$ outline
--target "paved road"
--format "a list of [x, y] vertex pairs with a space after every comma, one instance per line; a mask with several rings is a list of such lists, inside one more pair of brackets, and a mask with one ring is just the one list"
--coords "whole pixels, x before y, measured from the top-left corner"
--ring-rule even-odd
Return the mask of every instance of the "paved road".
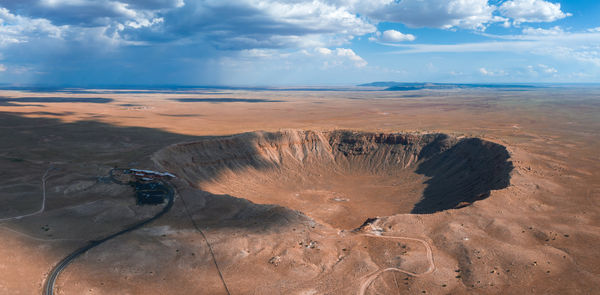
[[[152, 217], [134, 224], [116, 233], [110, 235], [99, 240], [90, 241], [88, 245], [82, 247], [76, 250], [59, 262], [53, 269], [48, 276], [46, 283], [44, 287], [43, 294], [48, 295], [53, 295], [55, 282], [60, 274], [73, 260], [92, 248], [96, 247], [109, 240], [142, 227], [145, 225], [150, 223], [159, 218], [166, 213], [172, 208], [174, 200], [174, 192], [172, 187], [168, 183], [164, 183], [169, 190], [167, 197], [168, 198], [168, 202], [164, 208], [158, 213]], [[110, 174], [112, 179], [112, 169]]]

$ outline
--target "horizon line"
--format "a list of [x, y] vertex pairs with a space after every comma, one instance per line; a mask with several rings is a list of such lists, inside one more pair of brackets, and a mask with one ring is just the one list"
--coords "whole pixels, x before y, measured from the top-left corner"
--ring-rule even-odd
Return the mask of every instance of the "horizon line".
[[425, 85], [429, 84], [433, 85], [482, 86], [486, 85], [503, 86], [546, 86], [555, 85], [559, 86], [578, 85], [582, 85], [591, 86], [596, 85], [600, 86], [600, 82], [442, 82], [420, 81], [372, 81], [370, 82], [341, 84], [290, 84], [272, 85], [250, 84], [147, 84], [114, 84], [110, 83], [84, 84], [53, 84], [33, 83], [29, 84], [21, 83], [0, 83], [0, 90], [39, 89], [47, 88], [48, 89], [141, 89], [195, 88], [218, 89], [270, 89], [293, 88], [314, 88], [318, 87], [323, 88], [346, 88], [363, 87], [382, 88], [387, 86], [375, 86], [367, 84], [384, 83], [394, 83], [400, 85]]

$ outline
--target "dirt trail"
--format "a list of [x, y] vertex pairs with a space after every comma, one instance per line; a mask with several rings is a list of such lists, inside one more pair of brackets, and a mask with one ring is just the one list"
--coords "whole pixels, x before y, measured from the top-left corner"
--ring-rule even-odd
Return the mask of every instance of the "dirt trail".
[[32, 216], [43, 213], [45, 209], [46, 199], [46, 183], [47, 177], [49, 172], [55, 168], [51, 166], [45, 171], [41, 179], [42, 185], [42, 200], [41, 204], [40, 209], [35, 212], [23, 215], [6, 218], [0, 219], [0, 222], [5, 221], [20, 219], [26, 217]]
[[374, 280], [378, 278], [381, 274], [385, 272], [392, 271], [403, 273], [412, 276], [417, 277], [430, 274], [436, 270], [435, 265], [433, 257], [433, 252], [431, 247], [427, 241], [418, 238], [404, 237], [400, 237], [382, 236], [370, 234], [364, 234], [364, 236], [376, 238], [398, 240], [406, 240], [420, 242], [426, 248], [427, 252], [427, 258], [429, 263], [429, 267], [426, 271], [421, 273], [417, 273], [397, 268], [388, 268], [380, 269], [366, 276], [364, 281], [361, 283], [358, 295], [364, 295], [369, 286], [373, 283]]

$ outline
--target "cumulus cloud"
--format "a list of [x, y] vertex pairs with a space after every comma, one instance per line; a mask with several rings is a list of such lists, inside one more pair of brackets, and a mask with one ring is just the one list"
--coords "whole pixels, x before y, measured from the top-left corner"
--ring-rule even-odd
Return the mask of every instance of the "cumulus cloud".
[[24, 0], [20, 1], [0, 0], [0, 5], [31, 17], [42, 17], [56, 24], [91, 28], [103, 27], [110, 37], [118, 37], [129, 41], [150, 42], [208, 42], [219, 48], [228, 49], [303, 47], [342, 45], [357, 36], [376, 31], [375, 26], [369, 21], [359, 16], [347, 6], [322, 0], [311, 1], [259, 0], [241, 0], [237, 1], [203, 0], [188, 1], [178, 0], [131, 0], [109, 1], [85, 0]]
[[346, 58], [351, 61], [358, 67], [363, 67], [367, 65], [367, 62], [361, 57], [356, 54], [352, 49], [344, 48], [336, 48], [336, 52], [337, 56]]
[[316, 48], [314, 51], [317, 53], [318, 57], [323, 58], [323, 57], [327, 58], [323, 61], [323, 65], [326, 67], [338, 66], [345, 65], [349, 63], [356, 67], [365, 67], [368, 63], [361, 57], [355, 53], [352, 49], [346, 48], [337, 48], [333, 49], [323, 48]]
[[375, 42], [381, 42], [387, 45], [395, 43], [403, 42], [408, 41], [413, 41], [417, 38], [411, 34], [405, 34], [400, 32], [396, 30], [387, 30], [383, 32], [377, 31], [373, 36], [369, 37], [369, 40]]
[[518, 24], [526, 22], [550, 22], [570, 16], [571, 14], [562, 11], [560, 3], [554, 3], [542, 0], [511, 0], [503, 3], [499, 8], [500, 12], [505, 16], [513, 19], [515, 24]]
[[479, 73], [485, 76], [503, 76], [507, 74], [502, 70], [494, 71], [492, 71], [487, 69], [483, 67], [479, 69]]
[[66, 46], [73, 47], [74, 43], [93, 44], [98, 45], [99, 50], [105, 50], [105, 45], [113, 46], [126, 45], [147, 44], [146, 40], [141, 40], [137, 38], [132, 38], [132, 32], [138, 29], [147, 29], [163, 22], [162, 18], [156, 16], [162, 9], [154, 10], [132, 9], [129, 3], [114, 1], [74, 0], [30, 0], [14, 1], [0, 0], [0, 19], [3, 23], [0, 34], [0, 44], [31, 42], [33, 40], [41, 41], [47, 38], [60, 39]]
[[150, 21], [155, 18], [157, 14], [182, 6], [184, 2], [173, 0], [150, 0], [146, 1], [134, 0], [107, 1], [89, 0], [21, 0], [17, 1], [9, 0], [0, 0], [0, 5], [12, 11], [16, 11], [28, 17], [43, 18], [50, 20], [54, 25], [66, 25], [88, 27], [101, 26], [105, 26], [117, 23], [124, 23], [128, 21], [140, 22]]
[[340, 67], [352, 67], [361, 68], [367, 66], [368, 63], [351, 49], [347, 48], [333, 48], [333, 49], [321, 47], [310, 49], [305, 49], [294, 51], [284, 51], [277, 49], [246, 49], [239, 51], [238, 55], [226, 57], [222, 60], [229, 65], [234, 65], [237, 57], [247, 63], [254, 63], [263, 62], [268, 60], [281, 62], [285, 63], [290, 62], [308, 64], [313, 63], [319, 63], [327, 68]]
[[378, 31], [376, 34], [377, 37], [372, 37], [369, 39], [373, 41], [378, 40], [382, 42], [389, 42], [391, 43], [407, 41], [413, 41], [417, 38], [414, 35], [410, 34], [404, 34], [398, 31], [394, 30], [387, 30], [382, 33]]
[[386, 2], [378, 7], [372, 7], [366, 13], [375, 19], [383, 21], [396, 22], [400, 22], [412, 27], [432, 27], [448, 29], [455, 28], [462, 28], [482, 30], [486, 28], [489, 23], [495, 22], [506, 21], [501, 17], [493, 15], [496, 8], [494, 5], [490, 5], [487, 0], [432, 0], [428, 1], [416, 0], [411, 0], [395, 1], [392, 0], [388, 1], [380, 1], [377, 3]]
[[295, 48], [302, 47], [307, 48], [319, 46], [325, 47], [345, 44], [355, 37], [376, 31], [375, 26], [366, 19], [358, 16], [346, 7], [319, 1], [280, 1], [270, 0], [218, 1], [201, 1], [186, 3], [186, 8], [173, 12], [172, 17], [166, 16], [166, 31], [178, 39], [182, 36], [202, 39], [224, 49], [265, 48]]
[[0, 7], [0, 45], [6, 45], [16, 43], [22, 43], [27, 41], [32, 38], [49, 36], [53, 38], [61, 38], [63, 31], [66, 27], [59, 27], [54, 25], [49, 21], [45, 19], [23, 17], [18, 15], [12, 14], [8, 9]]
[[[164, 18], [153, 18], [151, 19], [143, 19], [132, 21], [128, 21], [127, 20], [126, 25], [135, 29], [143, 28], [146, 27], [150, 27], [156, 24], [159, 24], [164, 22]], [[122, 27], [120, 27], [120, 30], [125, 29]]]
[[555, 36], [564, 34], [565, 32], [558, 26], [556, 26], [548, 29], [538, 28], [532, 28], [528, 27], [523, 29], [522, 32], [525, 35], [531, 35], [529, 36], [536, 35]]
[[540, 64], [536, 65], [531, 65], [527, 66], [527, 70], [530, 74], [534, 76], [545, 75], [554, 75], [558, 73], [558, 70], [550, 66], [543, 64]]
[[554, 68], [543, 64], [539, 64], [538, 66], [544, 73], [551, 74], [557, 73], [558, 71]]
[[3, 72], [7, 70], [7, 67], [5, 65], [1, 64], [0, 65], [0, 72]]
[[323, 55], [331, 55], [333, 51], [331, 49], [325, 48], [316, 48], [315, 51], [320, 54]]
[[600, 32], [600, 27], [595, 27], [597, 28], [591, 28], [586, 31], [590, 32]]

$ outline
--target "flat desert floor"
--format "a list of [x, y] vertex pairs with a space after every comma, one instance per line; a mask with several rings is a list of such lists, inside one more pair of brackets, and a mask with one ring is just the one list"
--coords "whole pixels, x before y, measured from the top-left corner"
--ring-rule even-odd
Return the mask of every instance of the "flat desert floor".
[[405, 91], [384, 91], [378, 88], [310, 89], [116, 89], [15, 89], [0, 92], [0, 294], [42, 294], [47, 275], [60, 260], [85, 244], [118, 231], [161, 210], [163, 205], [137, 206], [132, 188], [106, 181], [111, 168], [140, 168], [174, 173], [175, 201], [172, 209], [153, 223], [111, 240], [76, 258], [57, 278], [54, 294], [509, 294], [598, 294], [600, 277], [600, 86], [551, 86], [545, 87], [477, 88]]

